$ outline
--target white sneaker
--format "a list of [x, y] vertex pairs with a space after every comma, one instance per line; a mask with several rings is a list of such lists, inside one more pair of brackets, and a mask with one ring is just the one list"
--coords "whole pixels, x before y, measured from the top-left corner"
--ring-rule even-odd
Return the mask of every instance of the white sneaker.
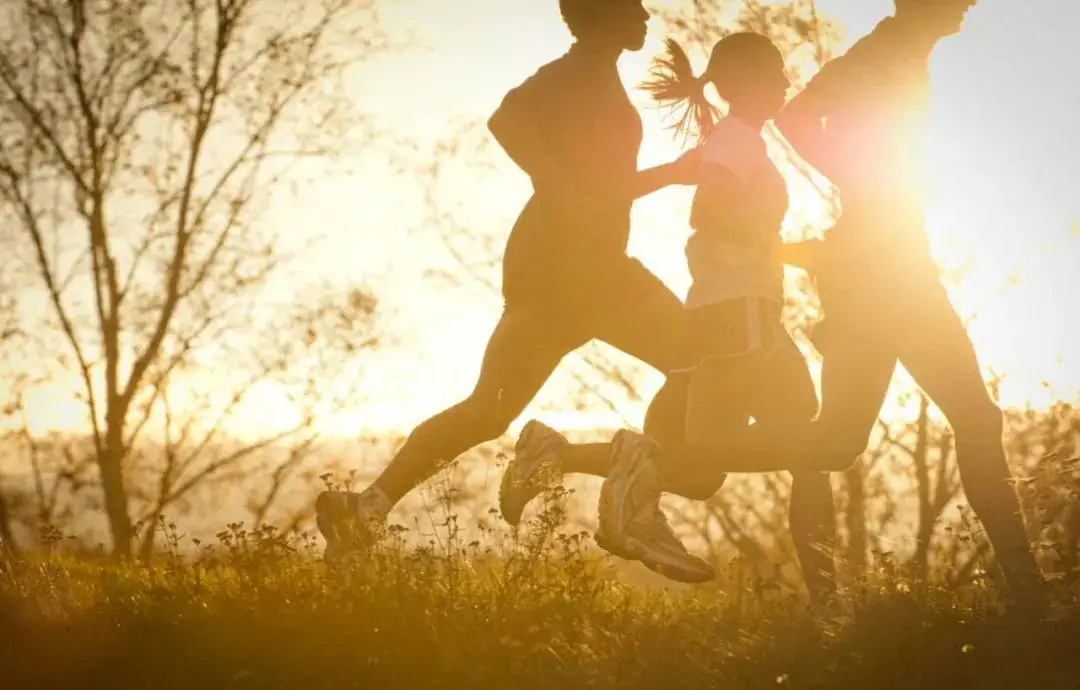
[[611, 442], [611, 464], [608, 476], [602, 485], [599, 507], [599, 525], [596, 537], [603, 547], [614, 554], [627, 559], [636, 560], [638, 555], [627, 546], [627, 535], [631, 524], [640, 519], [647, 519], [658, 506], [660, 497], [659, 476], [652, 457], [657, 449], [656, 443], [640, 434], [626, 429], [617, 432]]
[[632, 523], [626, 535], [626, 543], [629, 549], [637, 553], [640, 561], [649, 569], [672, 580], [685, 583], [700, 583], [712, 580], [716, 575], [714, 568], [707, 562], [690, 554], [672, 530], [663, 511], [658, 506], [648, 518], [638, 520]]
[[329, 561], [337, 560], [351, 551], [371, 545], [392, 509], [391, 502], [384, 492], [377, 488], [371, 487], [362, 492], [322, 491], [316, 499], [316, 524], [327, 543], [325, 558]]
[[534, 498], [560, 481], [561, 473], [558, 462], [558, 451], [569, 443], [562, 435], [537, 420], [531, 420], [524, 426], [515, 446], [514, 453], [505, 470], [500, 485], [499, 502], [500, 510], [505, 520], [512, 526], [518, 525], [526, 505]]
[[640, 560], [648, 568], [673, 580], [690, 583], [697, 583], [714, 579], [715, 571], [708, 563], [691, 555], [671, 529], [664, 514], [659, 507], [660, 492], [659, 477], [653, 458], [658, 446], [651, 440], [630, 430], [620, 430], [612, 441], [612, 462], [611, 471], [601, 490], [600, 509], [600, 526], [596, 535], [597, 544], [614, 555], [630, 560]]

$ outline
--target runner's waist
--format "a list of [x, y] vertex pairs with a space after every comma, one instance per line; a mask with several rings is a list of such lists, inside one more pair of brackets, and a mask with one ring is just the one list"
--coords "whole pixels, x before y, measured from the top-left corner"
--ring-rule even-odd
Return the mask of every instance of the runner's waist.
[[761, 298], [783, 301], [783, 270], [766, 243], [751, 245], [731, 242], [725, 237], [698, 232], [691, 236], [685, 250], [692, 282], [686, 301], [688, 308], [703, 307], [715, 303], [748, 298]]
[[929, 237], [925, 229], [925, 216], [921, 213], [891, 211], [896, 207], [883, 204], [867, 210], [856, 207], [845, 206], [843, 214], [835, 226], [825, 232], [830, 253], [836, 260], [835, 265], [842, 269], [849, 268], [857, 272], [877, 272], [892, 279], [897, 271], [902, 272], [914, 269], [924, 269], [934, 263], [930, 248]]
[[783, 307], [782, 303], [770, 298], [746, 297], [711, 303], [705, 306], [686, 309], [686, 353], [684, 359], [692, 368], [713, 357], [737, 357], [757, 351], [770, 352], [779, 342], [784, 330], [781, 318]]

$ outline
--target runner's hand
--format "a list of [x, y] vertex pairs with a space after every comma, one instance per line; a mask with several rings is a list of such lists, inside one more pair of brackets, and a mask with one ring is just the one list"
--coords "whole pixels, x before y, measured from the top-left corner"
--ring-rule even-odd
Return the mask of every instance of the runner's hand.
[[777, 248], [777, 258], [782, 263], [798, 267], [810, 273], [816, 273], [824, 266], [826, 249], [824, 240], [813, 239], [792, 243], [781, 244]]

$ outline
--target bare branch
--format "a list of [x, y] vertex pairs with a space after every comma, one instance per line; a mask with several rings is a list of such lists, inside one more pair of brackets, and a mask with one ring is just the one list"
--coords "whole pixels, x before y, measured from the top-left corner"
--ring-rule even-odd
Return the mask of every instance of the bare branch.
[[166, 506], [178, 500], [194, 488], [229, 467], [248, 457], [273, 445], [301, 433], [306, 429], [310, 428], [311, 420], [303, 420], [301, 423], [246, 446], [210, 463], [182, 483], [172, 489], [162, 502]]
[[100, 450], [103, 442], [98, 420], [98, 410], [95, 397], [90, 367], [54, 276], [54, 271], [47, 257], [43, 232], [38, 223], [34, 210], [26, 197], [18, 192], [21, 177], [10, 165], [5, 156], [0, 161], [0, 173], [8, 178], [11, 187], [0, 189], [9, 202], [15, 203], [21, 213], [23, 225], [29, 235], [33, 245], [38, 269], [48, 291], [55, 314], [59, 320], [64, 334], [77, 361], [80, 375], [86, 388], [89, 413], [95, 444]]

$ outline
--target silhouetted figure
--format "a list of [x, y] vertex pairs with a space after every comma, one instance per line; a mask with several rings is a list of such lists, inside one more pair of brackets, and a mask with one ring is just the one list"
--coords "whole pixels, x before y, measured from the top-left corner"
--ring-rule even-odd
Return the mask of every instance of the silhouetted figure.
[[489, 121], [489, 129], [510, 157], [530, 176], [534, 191], [512, 230], [505, 252], [503, 277], [504, 311], [488, 343], [475, 389], [465, 400], [419, 425], [376, 481], [362, 493], [326, 491], [316, 501], [317, 523], [327, 542], [328, 557], [364, 540], [371, 521], [381, 522], [404, 495], [463, 452], [500, 436], [533, 398], [564, 356], [596, 337], [666, 373], [678, 364], [683, 304], [655, 275], [626, 255], [632, 200], [668, 185], [690, 182], [693, 158], [639, 172], [636, 165], [642, 137], [642, 123], [618, 77], [617, 60], [622, 53], [643, 47], [649, 15], [639, 0], [560, 0], [562, 15], [576, 41], [567, 54], [541, 68], [507, 96]]
[[[585, 472], [608, 476], [601, 498], [604, 508], [597, 541], [605, 548], [677, 580], [695, 582], [705, 578], [706, 571], [684, 550], [670, 548], [670, 540], [652, 540], [660, 489], [694, 499], [707, 500], [720, 486], [688, 475], [666, 476], [651, 463], [656, 441], [668, 448], [685, 447], [685, 442], [706, 443], [720, 430], [748, 425], [751, 419], [781, 429], [787, 424], [809, 422], [817, 413], [818, 399], [806, 361], [781, 322], [784, 299], [780, 230], [789, 204], [787, 184], [768, 155], [762, 127], [783, 107], [788, 84], [782, 55], [767, 37], [756, 33], [737, 33], [723, 38], [713, 47], [705, 73], [697, 78], [682, 48], [670, 40], [668, 56], [654, 64], [653, 79], [645, 86], [660, 103], [687, 107], [678, 129], [694, 120], [703, 138], [701, 166], [689, 223], [694, 231], [685, 249], [693, 282], [687, 296], [686, 371], [670, 377], [650, 405], [643, 436], [627, 429], [618, 431], [610, 444], [569, 444], [556, 432], [534, 420], [525, 427], [505, 476], [501, 501], [504, 514], [519, 515], [522, 507], [545, 488], [545, 478], [563, 472]], [[828, 592], [833, 568], [829, 550], [836, 528], [828, 474], [803, 473], [793, 476], [791, 521], [794, 540], [812, 598], [816, 599]], [[703, 89], [710, 82], [730, 107], [728, 115], [717, 122]], [[656, 479], [640, 482], [643, 473]]]
[[846, 55], [828, 64], [775, 120], [782, 132], [804, 157], [838, 186], [844, 215], [828, 233], [813, 265], [826, 318], [813, 338], [824, 356], [821, 416], [815, 423], [787, 425], [781, 432], [766, 424], [734, 430], [694, 453], [672, 452], [673, 463], [691, 458], [680, 470], [718, 487], [725, 471], [756, 471], [798, 468], [837, 471], [848, 469], [866, 447], [898, 360], [947, 417], [955, 434], [959, 470], [967, 498], [986, 529], [1014, 597], [1039, 604], [1042, 578], [1028, 540], [1002, 443], [1002, 415], [986, 388], [972, 343], [945, 290], [929, 250], [918, 188], [920, 138], [929, 92], [928, 57], [937, 40], [959, 30], [970, 0], [896, 0], [896, 11]]

